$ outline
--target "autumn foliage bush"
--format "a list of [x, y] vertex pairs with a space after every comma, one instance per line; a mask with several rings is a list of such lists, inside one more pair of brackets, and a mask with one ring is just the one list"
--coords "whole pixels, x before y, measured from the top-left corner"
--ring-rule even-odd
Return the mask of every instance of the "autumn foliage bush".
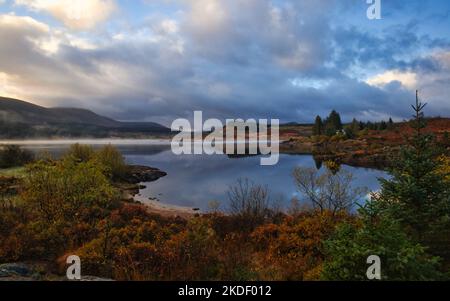
[[174, 218], [166, 218], [148, 213], [143, 205], [122, 204], [121, 208], [114, 211], [98, 225], [98, 237], [87, 243], [74, 252], [82, 258], [84, 272], [120, 280], [307, 280], [319, 279], [324, 254], [322, 242], [329, 237], [339, 223], [343, 221], [352, 221], [353, 217], [343, 213], [337, 215], [330, 212], [304, 212], [294, 217], [286, 215], [280, 224], [268, 223], [259, 227], [251, 232], [243, 232], [239, 229], [230, 227], [237, 217], [218, 214], [199, 216], [188, 221]]
[[313, 211], [309, 212], [303, 212], [295, 216], [287, 216], [281, 224], [270, 224], [264, 225], [255, 230], [251, 235], [252, 240], [256, 253], [258, 273], [263, 280], [317, 280], [319, 279], [324, 259], [324, 253], [323, 242], [331, 236], [338, 225], [344, 221], [353, 222], [354, 218], [343, 212], [334, 215], [331, 211]]
[[65, 156], [67, 158], [72, 158], [80, 162], [86, 162], [95, 160], [104, 168], [103, 172], [112, 180], [121, 180], [128, 171], [128, 167], [123, 156], [118, 149], [111, 145], [106, 145], [99, 149], [95, 151], [90, 145], [73, 144], [66, 153]]
[[118, 200], [118, 192], [112, 187], [104, 173], [104, 168], [95, 161], [79, 162], [74, 158], [70, 156], [58, 161], [40, 161], [28, 166], [23, 181], [20, 194], [14, 204], [6, 206], [4, 202], [1, 208], [2, 224], [5, 223], [0, 230], [0, 236], [2, 243], [0, 247], [1, 261], [6, 261], [44, 259], [53, 259], [66, 250], [75, 248], [88, 241], [97, 235], [95, 227], [99, 220], [108, 215], [110, 210], [119, 205]]

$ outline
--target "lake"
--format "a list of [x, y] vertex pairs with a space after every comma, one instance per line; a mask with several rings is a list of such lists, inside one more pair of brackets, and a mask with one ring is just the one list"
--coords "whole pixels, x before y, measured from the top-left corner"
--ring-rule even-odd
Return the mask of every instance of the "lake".
[[[246, 178], [258, 184], [268, 185], [272, 198], [277, 199], [283, 199], [282, 205], [286, 207], [290, 205], [290, 200], [295, 197], [302, 199], [297, 192], [292, 176], [293, 169], [298, 166], [316, 168], [316, 163], [311, 155], [293, 155], [281, 154], [279, 162], [276, 166], [261, 166], [259, 157], [230, 158], [225, 155], [185, 155], [177, 156], [172, 153], [168, 143], [151, 141], [146, 143], [142, 141], [136, 143], [132, 141], [124, 141], [116, 142], [112, 141], [121, 151], [129, 164], [145, 165], [158, 168], [168, 173], [166, 177], [162, 178], [155, 182], [145, 184], [148, 188], [141, 190], [142, 197], [157, 199], [161, 202], [173, 205], [197, 208], [207, 211], [209, 202], [213, 200], [220, 202], [222, 210], [226, 210], [228, 201], [227, 194], [228, 187], [234, 183], [240, 178]], [[385, 172], [373, 169], [342, 166], [342, 168], [354, 174], [354, 187], [366, 187], [373, 191], [377, 191], [380, 187], [377, 178], [388, 176]], [[25, 147], [37, 152], [46, 151], [56, 156], [63, 154], [70, 144], [66, 142], [42, 142], [21, 143]], [[92, 143], [96, 147], [104, 143], [97, 140]]]

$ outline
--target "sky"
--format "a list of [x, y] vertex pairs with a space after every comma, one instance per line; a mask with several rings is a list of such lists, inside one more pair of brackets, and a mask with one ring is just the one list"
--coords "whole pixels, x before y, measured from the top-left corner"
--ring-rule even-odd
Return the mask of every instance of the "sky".
[[370, 5], [364, 0], [61, 0], [0, 0], [0, 95], [17, 98], [50, 107], [82, 107], [119, 120], [156, 121], [169, 126], [175, 118], [192, 118], [194, 110], [203, 110], [205, 118], [277, 118], [284, 122], [312, 122], [316, 115], [324, 116], [335, 108], [347, 122], [355, 117], [360, 120], [403, 119], [411, 117], [410, 106], [415, 100], [415, 90], [419, 89], [422, 100], [428, 102], [426, 115], [450, 117], [450, 0], [381, 0], [381, 20], [369, 20], [366, 12]]

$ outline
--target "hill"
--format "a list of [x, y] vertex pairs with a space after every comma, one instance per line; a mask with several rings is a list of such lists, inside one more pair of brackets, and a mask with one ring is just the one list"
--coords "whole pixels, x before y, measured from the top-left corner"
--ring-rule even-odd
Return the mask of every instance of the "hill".
[[89, 110], [77, 108], [47, 108], [16, 99], [0, 97], [0, 139], [44, 138], [63, 137], [128, 137], [126, 138], [154, 135], [165, 135], [170, 133], [170, 129], [156, 123], [150, 122], [123, 122], [99, 115]]

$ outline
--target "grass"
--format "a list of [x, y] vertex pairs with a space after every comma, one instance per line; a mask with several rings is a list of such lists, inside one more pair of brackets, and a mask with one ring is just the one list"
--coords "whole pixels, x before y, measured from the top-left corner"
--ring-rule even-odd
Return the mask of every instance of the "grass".
[[25, 168], [23, 167], [12, 167], [14, 168], [0, 169], [0, 176], [11, 177], [21, 178], [24, 177], [25, 173]]

